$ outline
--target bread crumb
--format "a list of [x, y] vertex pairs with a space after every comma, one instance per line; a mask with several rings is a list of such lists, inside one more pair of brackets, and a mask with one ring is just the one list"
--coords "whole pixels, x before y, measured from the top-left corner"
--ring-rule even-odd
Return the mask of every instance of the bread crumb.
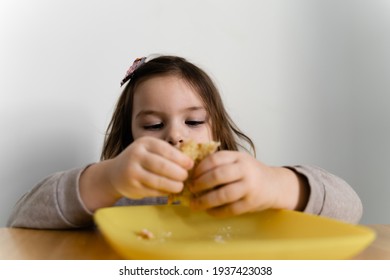
[[147, 229], [142, 229], [141, 231], [137, 232], [136, 231], [136, 235], [137, 235], [139, 239], [143, 239], [147, 240], [154, 239], [155, 237], [153, 233]]

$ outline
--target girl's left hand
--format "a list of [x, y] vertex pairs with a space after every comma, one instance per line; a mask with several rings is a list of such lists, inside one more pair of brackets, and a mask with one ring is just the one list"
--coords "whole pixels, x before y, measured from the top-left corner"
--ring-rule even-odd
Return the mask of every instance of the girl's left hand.
[[194, 171], [194, 183], [191, 187], [190, 191], [199, 195], [192, 200], [190, 205], [193, 210], [205, 210], [210, 214], [216, 216], [227, 216], [238, 215], [247, 212], [259, 211], [270, 208], [289, 208], [294, 209], [298, 200], [299, 190], [297, 189], [294, 196], [294, 189], [285, 189], [284, 186], [291, 187], [289, 180], [295, 180], [297, 184], [299, 183], [296, 174], [289, 169], [278, 167], [270, 167], [258, 161], [250, 155], [242, 152], [230, 151], [220, 151], [205, 158]]

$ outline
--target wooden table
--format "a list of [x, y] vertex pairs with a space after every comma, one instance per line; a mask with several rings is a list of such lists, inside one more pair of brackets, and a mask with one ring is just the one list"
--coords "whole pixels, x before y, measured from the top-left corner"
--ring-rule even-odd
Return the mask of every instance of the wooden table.
[[354, 259], [369, 260], [390, 260], [390, 225], [381, 225], [367, 225], [376, 232], [377, 236], [373, 243], [370, 244], [366, 249], [356, 256], [355, 255]]
[[0, 228], [0, 259], [19, 260], [51, 260], [55, 259], [64, 260], [79, 260], [83, 259], [88, 260], [118, 260], [122, 259], [109, 245], [97, 229], [81, 230], [42, 230], [11, 228]]
[[[0, 259], [5, 260], [29, 260], [33, 259], [40, 260], [48, 260], [52, 259], [63, 260], [78, 260], [82, 259], [93, 260], [118, 260], [122, 259], [106, 242], [98, 230], [94, 229], [86, 230], [39, 230], [11, 228], [0, 228]], [[377, 260], [382, 259], [390, 260], [390, 225], [369, 225], [369, 227], [376, 231], [377, 237], [373, 243], [361, 253], [354, 257], [354, 259], [366, 260], [373, 259]]]

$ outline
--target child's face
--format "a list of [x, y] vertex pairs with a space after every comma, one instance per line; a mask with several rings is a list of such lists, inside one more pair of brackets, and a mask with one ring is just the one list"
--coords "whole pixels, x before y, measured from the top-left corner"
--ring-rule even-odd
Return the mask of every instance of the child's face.
[[210, 120], [202, 101], [196, 91], [186, 83], [183, 79], [171, 75], [169, 76], [157, 76], [140, 83], [135, 90], [133, 104], [132, 127], [132, 132], [134, 139], [144, 136], [151, 136], [159, 138], [168, 142], [175, 146], [188, 139], [192, 139], [198, 143], [212, 141], [212, 136]]

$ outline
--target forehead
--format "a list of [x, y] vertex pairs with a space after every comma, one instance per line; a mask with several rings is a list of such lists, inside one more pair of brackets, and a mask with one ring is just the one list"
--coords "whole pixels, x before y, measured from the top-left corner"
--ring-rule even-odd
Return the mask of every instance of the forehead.
[[166, 107], [166, 105], [177, 106], [191, 106], [189, 107], [198, 106], [205, 107], [199, 94], [187, 81], [180, 77], [173, 75], [167, 75], [165, 76], [156, 76], [147, 79], [138, 84], [134, 91], [133, 110], [136, 110], [146, 106], [159, 107]]

